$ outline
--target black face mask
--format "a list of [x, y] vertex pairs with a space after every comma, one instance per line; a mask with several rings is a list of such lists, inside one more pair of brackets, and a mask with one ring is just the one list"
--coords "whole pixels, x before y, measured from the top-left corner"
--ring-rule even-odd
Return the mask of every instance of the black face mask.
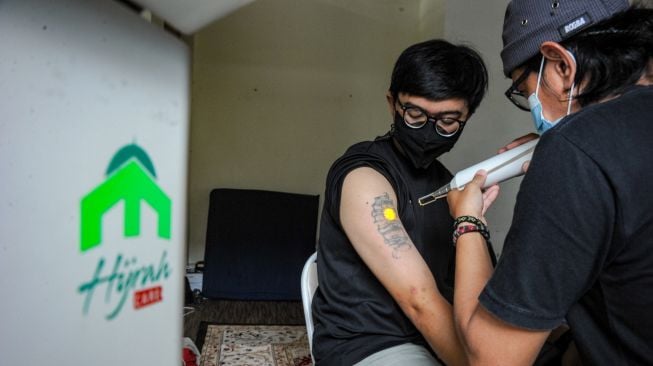
[[438, 134], [435, 130], [435, 126], [430, 123], [422, 128], [416, 129], [411, 128], [406, 125], [401, 115], [397, 112], [395, 112], [393, 135], [415, 168], [427, 169], [437, 157], [451, 150], [461, 135], [462, 128], [454, 135], [449, 137], [445, 137]]

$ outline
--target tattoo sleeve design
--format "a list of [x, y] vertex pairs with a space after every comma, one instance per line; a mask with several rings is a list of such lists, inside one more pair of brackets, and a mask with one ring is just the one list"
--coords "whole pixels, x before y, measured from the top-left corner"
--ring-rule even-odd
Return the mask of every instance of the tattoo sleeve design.
[[398, 217], [394, 204], [387, 192], [382, 195], [374, 198], [371, 215], [377, 227], [378, 232], [382, 235], [385, 243], [393, 249], [392, 256], [397, 259], [400, 257], [400, 253], [412, 249], [412, 244], [403, 227]]

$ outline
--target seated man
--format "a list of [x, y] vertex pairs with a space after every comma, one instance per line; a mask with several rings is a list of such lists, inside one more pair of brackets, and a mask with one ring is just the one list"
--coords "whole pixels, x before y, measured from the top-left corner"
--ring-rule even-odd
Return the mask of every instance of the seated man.
[[351, 146], [332, 166], [327, 177], [324, 208], [322, 212], [317, 262], [319, 285], [313, 301], [314, 332], [313, 352], [317, 365], [388, 364], [415, 365], [437, 365], [441, 362], [452, 365], [465, 363], [464, 353], [454, 331], [451, 302], [454, 256], [451, 240], [452, 222], [445, 199], [423, 208], [417, 202], [418, 197], [450, 181], [453, 176], [436, 158], [452, 148], [460, 136], [466, 123], [480, 103], [487, 88], [487, 72], [481, 57], [471, 49], [439, 40], [432, 40], [411, 46], [401, 54], [395, 65], [387, 98], [389, 109], [394, 123], [386, 135]]

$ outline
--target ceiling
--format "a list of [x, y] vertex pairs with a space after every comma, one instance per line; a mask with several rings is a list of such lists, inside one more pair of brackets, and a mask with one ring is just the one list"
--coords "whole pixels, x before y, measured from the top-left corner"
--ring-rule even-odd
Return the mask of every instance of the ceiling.
[[178, 0], [131, 0], [129, 1], [149, 10], [181, 32], [188, 35], [193, 33], [209, 23], [230, 13], [241, 7], [253, 2], [255, 0], [186, 0], [182, 1]]

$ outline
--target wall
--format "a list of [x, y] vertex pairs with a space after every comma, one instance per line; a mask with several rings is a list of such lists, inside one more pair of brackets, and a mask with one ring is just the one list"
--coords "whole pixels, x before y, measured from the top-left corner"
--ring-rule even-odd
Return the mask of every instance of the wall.
[[[453, 42], [466, 42], [481, 53], [487, 65], [490, 78], [488, 94], [468, 125], [455, 148], [441, 160], [454, 172], [496, 153], [499, 148], [517, 137], [533, 131], [533, 126], [530, 114], [514, 107], [503, 94], [510, 85], [510, 81], [502, 74], [502, 65], [499, 55], [502, 45], [501, 36], [504, 12], [509, 0], [478, 1], [470, 0], [446, 1], [445, 14], [445, 37]], [[515, 199], [521, 177], [501, 184], [501, 195], [490, 209], [487, 215], [490, 226], [493, 245], [498, 252], [502, 250], [504, 238], [511, 221]]]
[[330, 165], [351, 143], [386, 133], [391, 123], [385, 99], [393, 63], [400, 52], [409, 44], [442, 34], [444, 9], [440, 0], [257, 0], [198, 32], [194, 37], [189, 196], [189, 262], [203, 260], [209, 192], [216, 187], [260, 189], [323, 195], [325, 176]]

